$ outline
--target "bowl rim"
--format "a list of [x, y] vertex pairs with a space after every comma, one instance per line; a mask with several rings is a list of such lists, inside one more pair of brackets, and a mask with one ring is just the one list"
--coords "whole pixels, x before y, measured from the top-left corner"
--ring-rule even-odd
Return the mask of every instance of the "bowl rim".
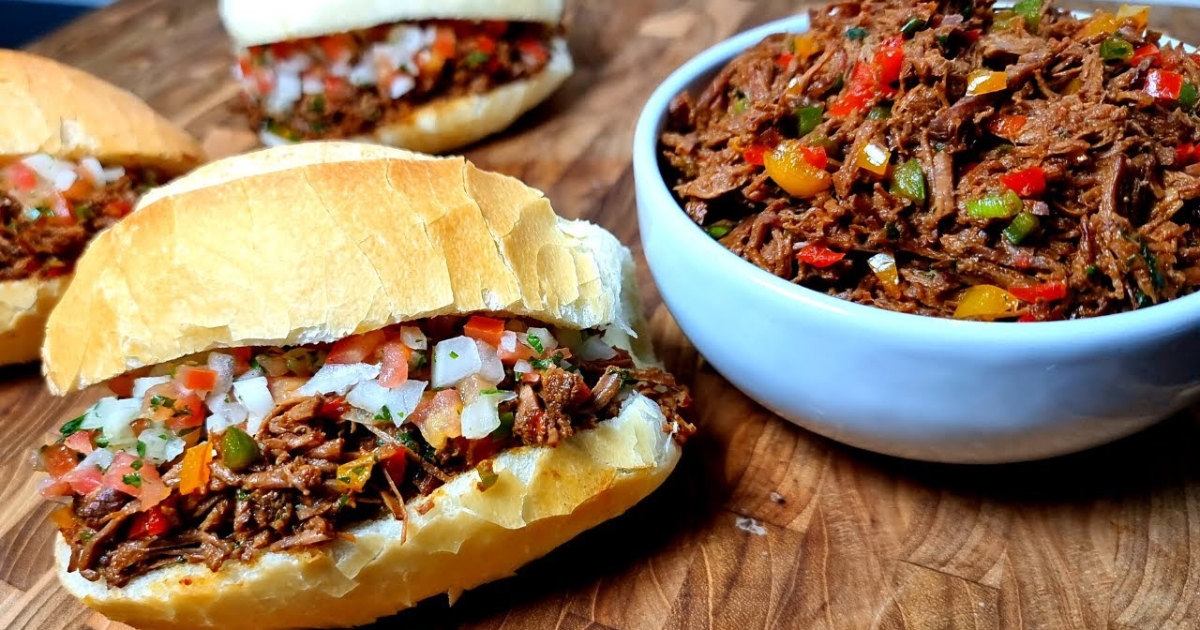
[[[947, 343], [981, 344], [1011, 347], [1015, 343], [1036, 343], [1056, 346], [1130, 341], [1172, 335], [1200, 325], [1200, 292], [1142, 309], [1088, 318], [1042, 322], [985, 322], [910, 314], [843, 300], [780, 278], [738, 257], [704, 233], [687, 215], [668, 188], [658, 164], [658, 139], [670, 100], [701, 77], [715, 70], [771, 33], [808, 31], [809, 19], [807, 12], [769, 22], [742, 32], [705, 49], [672, 72], [653, 92], [638, 117], [634, 135], [633, 161], [639, 213], [656, 213], [671, 224], [672, 238], [680, 240], [678, 250], [689, 252], [689, 256], [706, 257], [776, 297], [835, 316], [854, 318], [867, 325], [883, 329], [903, 328], [904, 335], [915, 341], [927, 341], [939, 345]], [[1087, 16], [1085, 12], [1073, 11], [1076, 16]], [[1164, 36], [1169, 42], [1178, 40]]]

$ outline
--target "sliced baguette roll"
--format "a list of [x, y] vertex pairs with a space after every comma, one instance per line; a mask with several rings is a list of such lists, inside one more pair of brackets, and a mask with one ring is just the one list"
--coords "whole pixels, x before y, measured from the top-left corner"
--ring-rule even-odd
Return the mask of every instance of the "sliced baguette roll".
[[220, 0], [219, 12], [229, 34], [239, 47], [253, 46], [366, 28], [386, 23], [438, 19], [523, 21], [556, 24], [562, 19], [563, 0], [506, 0], [502, 2], [483, 0], [410, 0], [403, 2], [387, 0], [358, 0], [351, 2], [324, 0]]
[[[137, 97], [87, 73], [46, 58], [22, 52], [0, 49], [0, 103], [4, 104], [6, 115], [0, 118], [0, 162], [38, 153], [47, 153], [58, 158], [76, 160], [91, 155], [107, 165], [154, 166], [174, 175], [184, 172], [203, 161], [200, 143], [159, 115]], [[70, 278], [34, 278], [0, 282], [0, 365], [24, 363], [37, 359], [45, 321]]]
[[[557, 218], [542, 194], [509, 177], [481, 171], [460, 158], [435, 158], [377, 146], [341, 142], [304, 144], [267, 150], [214, 162], [146, 196], [133, 216], [95, 239], [48, 327], [44, 366], [52, 389], [66, 391], [102, 381], [134, 367], [156, 364], [203, 350], [253, 344], [276, 345], [329, 341], [403, 321], [442, 314], [484, 311], [519, 314], [569, 328], [611, 327], [608, 337], [642, 363], [653, 362], [636, 292], [631, 255], [611, 234], [591, 224]], [[407, 526], [386, 517], [348, 528], [350, 536], [322, 549], [264, 553], [251, 562], [227, 561], [216, 574], [201, 565], [181, 564], [157, 570], [116, 589], [65, 571], [69, 550], [60, 537], [56, 551], [60, 580], [79, 599], [112, 619], [146, 629], [218, 628], [226, 630], [345, 626], [367, 623], [444, 592], [454, 599], [465, 590], [508, 575], [585, 530], [622, 513], [657, 488], [675, 467], [681, 452], [658, 405], [634, 393], [619, 414], [552, 447], [526, 446], [501, 453], [492, 461], [497, 483], [482, 491], [477, 470], [463, 473], [428, 496], [409, 501]]]
[[317, 142], [263, 150], [211, 163], [144, 196], [133, 215], [96, 237], [76, 266], [75, 280], [48, 321], [42, 367], [52, 392], [67, 393], [132, 370], [212, 349], [250, 345], [290, 345], [332, 341], [399, 322], [445, 314], [489, 311], [531, 316], [548, 323], [575, 328], [611, 326], [631, 336], [635, 357], [648, 358], [630, 253], [610, 233], [590, 223], [559, 218], [543, 194], [508, 176], [482, 171], [460, 157], [436, 158], [378, 146], [346, 142]]

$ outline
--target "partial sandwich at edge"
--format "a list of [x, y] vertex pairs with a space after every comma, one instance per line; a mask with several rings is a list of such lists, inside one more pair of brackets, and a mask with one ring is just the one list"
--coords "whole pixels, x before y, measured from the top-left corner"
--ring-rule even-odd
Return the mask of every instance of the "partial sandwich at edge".
[[654, 360], [638, 303], [631, 255], [611, 234], [591, 224], [558, 218], [542, 194], [508, 177], [481, 171], [460, 158], [437, 159], [382, 147], [347, 143], [313, 143], [263, 151], [215, 162], [148, 195], [131, 218], [97, 238], [50, 321], [44, 352], [48, 385], [60, 393], [104, 382], [115, 392], [63, 427], [61, 440], [42, 449], [43, 493], [71, 501], [52, 515], [63, 536], [56, 549], [61, 579], [70, 591], [108, 617], [142, 628], [277, 628], [358, 625], [440, 593], [452, 595], [507, 575], [590, 527], [624, 512], [666, 480], [692, 427], [679, 414], [691, 398]]
[[307, 140], [360, 139], [430, 153], [440, 153], [461, 147], [508, 128], [517, 118], [547, 98], [573, 73], [573, 63], [563, 35], [563, 4], [561, 0], [522, 0], [500, 3], [471, 0], [428, 0], [404, 2], [350, 2], [346, 0], [222, 0], [219, 11], [239, 57], [234, 72], [241, 85], [250, 120], [267, 146]]
[[4, 103], [5, 115], [0, 118], [0, 365], [30, 362], [37, 358], [46, 317], [69, 282], [75, 261], [93, 235], [117, 222], [131, 211], [140, 193], [196, 166], [204, 157], [197, 141], [151, 110], [149, 106], [135, 96], [82, 71], [36, 55], [12, 50], [0, 50], [0, 102]]

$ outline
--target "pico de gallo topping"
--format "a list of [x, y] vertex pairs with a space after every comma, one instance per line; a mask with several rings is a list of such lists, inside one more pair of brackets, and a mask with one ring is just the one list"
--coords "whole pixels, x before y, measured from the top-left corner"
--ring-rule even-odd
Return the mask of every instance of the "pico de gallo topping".
[[77, 258], [90, 238], [97, 232], [111, 225], [131, 212], [139, 195], [165, 177], [154, 169], [139, 169], [103, 164], [91, 156], [77, 161], [59, 159], [46, 154], [35, 154], [16, 159], [0, 162], [0, 281], [17, 280], [35, 276], [48, 278], [70, 273]]
[[367, 132], [376, 123], [403, 118], [416, 106], [440, 97], [485, 92], [496, 86], [538, 74], [549, 62], [557, 29], [543, 24], [496, 21], [432, 20], [386, 24], [361, 30], [250, 47], [241, 51], [234, 72], [242, 87], [254, 125], [261, 127], [264, 141], [273, 144], [297, 140], [351, 136]]
[[[678, 414], [691, 403], [688, 390], [659, 368], [637, 368], [627, 352], [609, 344], [603, 331], [553, 328], [532, 320], [478, 315], [419, 320], [351, 336], [334, 343], [286, 347], [244, 347], [219, 350], [114, 378], [107, 383], [113, 393], [61, 427], [59, 438], [37, 451], [37, 467], [48, 474], [38, 485], [44, 498], [64, 503], [51, 516], [72, 549], [69, 570], [116, 587], [159, 567], [179, 563], [202, 563], [215, 571], [229, 558], [248, 560], [263, 551], [313, 547], [335, 540], [345, 527], [364, 520], [388, 516], [404, 522], [409, 500], [427, 495], [460, 473], [477, 470], [481, 492], [497, 481], [489, 460], [499, 452], [524, 445], [556, 446], [572, 435], [618, 415], [627, 405], [656, 403], [665, 416], [663, 431], [682, 443], [695, 429]], [[429, 510], [431, 497], [411, 509]]]

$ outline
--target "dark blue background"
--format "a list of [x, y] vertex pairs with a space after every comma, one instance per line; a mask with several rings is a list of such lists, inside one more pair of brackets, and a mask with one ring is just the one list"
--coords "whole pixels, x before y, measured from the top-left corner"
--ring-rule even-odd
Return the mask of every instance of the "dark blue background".
[[71, 20], [91, 10], [91, 7], [30, 2], [15, 0], [0, 0], [0, 48], [17, 48], [49, 32]]

